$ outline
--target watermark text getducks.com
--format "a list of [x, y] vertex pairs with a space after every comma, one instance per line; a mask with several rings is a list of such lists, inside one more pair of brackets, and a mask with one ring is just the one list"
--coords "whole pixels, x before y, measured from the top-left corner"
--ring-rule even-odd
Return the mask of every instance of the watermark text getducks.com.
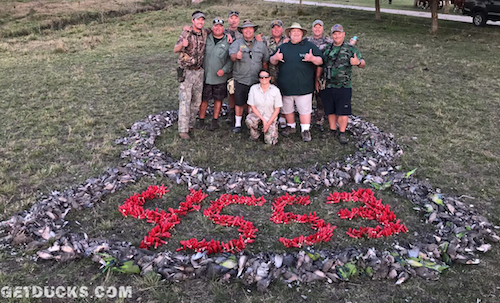
[[121, 286], [117, 287], [113, 286], [98, 286], [91, 289], [86, 286], [43, 286], [45, 287], [37, 286], [5, 286], [0, 289], [0, 297], [5, 298], [86, 298], [90, 297], [97, 298], [132, 298], [132, 286]]

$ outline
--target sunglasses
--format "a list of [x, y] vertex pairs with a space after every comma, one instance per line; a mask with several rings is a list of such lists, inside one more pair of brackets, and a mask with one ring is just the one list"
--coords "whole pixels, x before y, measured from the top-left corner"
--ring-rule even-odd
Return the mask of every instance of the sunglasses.
[[222, 24], [223, 26], [224, 22], [223, 19], [217, 18], [216, 17], [213, 21], [213, 24]]
[[229, 13], [229, 17], [230, 16], [234, 15], [239, 16], [239, 12], [237, 11], [232, 11]]
[[260, 79], [265, 79], [270, 78], [269, 74], [268, 76], [259, 76]]

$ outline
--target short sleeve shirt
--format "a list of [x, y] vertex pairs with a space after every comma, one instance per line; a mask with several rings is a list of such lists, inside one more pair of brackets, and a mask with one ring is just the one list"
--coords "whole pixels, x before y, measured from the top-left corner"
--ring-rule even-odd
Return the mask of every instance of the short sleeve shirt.
[[283, 55], [284, 62], [279, 62], [278, 85], [284, 96], [302, 95], [311, 94], [314, 90], [314, 85], [315, 73], [317, 66], [310, 62], [302, 61], [307, 53], [311, 50], [314, 56], [321, 56], [321, 51], [312, 43], [304, 40], [296, 44], [289, 42], [281, 45], [278, 48]]
[[232, 43], [229, 49], [229, 55], [236, 54], [240, 49], [242, 52], [242, 59], [233, 62], [233, 76], [235, 80], [242, 84], [249, 86], [258, 82], [258, 73], [262, 68], [262, 64], [269, 61], [269, 53], [265, 43], [253, 39], [250, 43], [241, 38]]
[[264, 118], [264, 119], [269, 120], [274, 112], [275, 108], [281, 108], [283, 105], [282, 101], [282, 97], [279, 89], [275, 86], [271, 84], [265, 93], [260, 86], [260, 84], [253, 84], [250, 89], [247, 104], [250, 105], [255, 106]]
[[354, 46], [344, 42], [341, 46], [328, 45], [323, 54], [323, 68], [330, 71], [328, 76], [326, 78], [326, 88], [339, 88], [343, 87], [348, 88], [352, 87], [352, 67], [350, 60], [355, 54], [359, 60], [364, 59], [358, 49]]
[[[266, 45], [268, 49], [270, 55], [274, 54], [274, 53], [279, 46], [282, 45], [286, 37], [283, 35], [278, 42], [271, 36], [267, 36], [263, 37], [263, 41]], [[278, 66], [276, 65], [270, 65], [269, 67], [269, 71], [270, 75], [274, 78], [275, 81], [277, 81], [278, 75]]]

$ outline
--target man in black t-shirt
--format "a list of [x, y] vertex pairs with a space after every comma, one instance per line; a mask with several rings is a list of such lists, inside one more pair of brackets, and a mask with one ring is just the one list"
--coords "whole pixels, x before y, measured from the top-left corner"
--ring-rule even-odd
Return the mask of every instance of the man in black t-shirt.
[[270, 59], [271, 64], [279, 66], [278, 83], [283, 96], [283, 106], [282, 110], [285, 115], [287, 122], [287, 126], [282, 135], [287, 136], [296, 132], [296, 127], [294, 113], [294, 105], [296, 106], [299, 113], [302, 140], [305, 142], [311, 141], [310, 126], [312, 107], [312, 94], [314, 90], [316, 67], [323, 64], [322, 55], [318, 47], [310, 42], [303, 39], [308, 31], [301, 27], [299, 23], [293, 23], [292, 26], [285, 30], [285, 34], [290, 37], [290, 42], [281, 45]]

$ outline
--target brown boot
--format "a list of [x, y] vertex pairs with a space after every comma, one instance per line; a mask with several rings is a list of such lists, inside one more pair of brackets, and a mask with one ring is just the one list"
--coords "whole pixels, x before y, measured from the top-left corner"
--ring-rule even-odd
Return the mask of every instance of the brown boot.
[[211, 123], [210, 130], [213, 131], [219, 128], [218, 119], [212, 119]]
[[179, 132], [179, 137], [184, 140], [189, 140], [191, 139], [188, 133], [182, 132], [180, 134]]

